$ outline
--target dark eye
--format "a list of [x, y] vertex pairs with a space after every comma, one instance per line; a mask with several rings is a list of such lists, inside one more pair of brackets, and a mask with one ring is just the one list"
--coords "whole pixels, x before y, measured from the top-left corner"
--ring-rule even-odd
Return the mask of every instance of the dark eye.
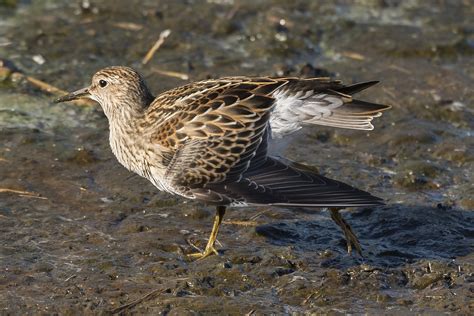
[[106, 86], [108, 84], [107, 81], [103, 80], [99, 80], [99, 84], [101, 88], [102, 86], [102, 88]]

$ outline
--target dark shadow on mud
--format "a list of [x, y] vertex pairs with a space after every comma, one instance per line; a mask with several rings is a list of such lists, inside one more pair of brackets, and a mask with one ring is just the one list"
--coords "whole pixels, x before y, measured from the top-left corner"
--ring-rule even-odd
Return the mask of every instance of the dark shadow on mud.
[[340, 268], [346, 268], [364, 263], [376, 267], [395, 267], [423, 259], [451, 260], [457, 257], [468, 255], [474, 251], [474, 230], [472, 226], [474, 219], [474, 212], [465, 211], [441, 207], [391, 205], [378, 208], [366, 208], [351, 212], [346, 212], [342, 215], [348, 221], [359, 238], [363, 249], [364, 259], [353, 252], [352, 256], [345, 254], [345, 242], [342, 232], [330, 219], [321, 221], [306, 221], [284, 222], [258, 226], [255, 230], [258, 234], [267, 238], [270, 243], [283, 246], [293, 246], [302, 251], [307, 252], [320, 253], [329, 249], [334, 253], [321, 263], [324, 266], [330, 266]]

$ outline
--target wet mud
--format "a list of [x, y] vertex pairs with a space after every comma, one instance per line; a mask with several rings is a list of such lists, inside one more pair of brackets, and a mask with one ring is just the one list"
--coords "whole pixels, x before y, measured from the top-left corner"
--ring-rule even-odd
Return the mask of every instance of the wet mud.
[[[367, 80], [382, 81], [361, 96], [375, 102], [391, 104], [393, 108], [375, 121], [375, 131], [363, 132], [310, 126], [290, 141], [280, 154], [386, 199], [386, 206], [345, 210], [343, 214], [361, 241], [365, 257], [346, 254], [344, 236], [325, 210], [266, 208], [231, 209], [226, 215], [218, 240], [221, 255], [192, 263], [185, 255], [194, 251], [189, 242], [204, 246], [212, 223], [214, 209], [159, 192], [150, 183], [119, 166], [108, 146], [107, 120], [99, 108], [66, 104], [52, 105], [54, 97], [4, 66], [0, 72], [0, 312], [6, 314], [92, 314], [135, 313], [177, 315], [212, 314], [387, 314], [472, 314], [474, 310], [474, 89], [474, 5], [468, 1], [442, 1], [434, 3], [419, 1], [297, 1], [293, 2], [241, 1], [108, 1], [0, 1], [0, 56], [28, 75], [68, 91], [86, 86], [95, 70], [111, 65], [130, 65], [143, 73], [155, 93], [195, 80], [230, 75], [330, 76], [348, 83]], [[172, 32], [146, 66], [140, 61], [166, 28]]]

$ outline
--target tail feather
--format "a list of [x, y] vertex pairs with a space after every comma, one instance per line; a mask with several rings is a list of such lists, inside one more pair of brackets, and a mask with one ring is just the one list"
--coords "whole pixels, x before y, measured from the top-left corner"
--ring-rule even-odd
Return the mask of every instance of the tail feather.
[[374, 113], [375, 114], [381, 115], [381, 111], [387, 110], [391, 108], [389, 105], [385, 105], [354, 99], [353, 98], [350, 102], [346, 103], [335, 111], [335, 113], [339, 113], [343, 114], [344, 113], [350, 115], [370, 115], [374, 117]]
[[352, 85], [341, 87], [343, 88], [338, 88], [336, 91], [344, 94], [351, 95], [355, 94], [368, 88], [379, 83], [379, 81], [369, 81], [367, 82], [357, 83]]
[[338, 82], [324, 81], [307, 79], [291, 82], [277, 90], [272, 95], [275, 99], [275, 106], [270, 119], [272, 130], [272, 136], [275, 138], [281, 138], [299, 129], [305, 124], [311, 124], [358, 130], [371, 130], [375, 127], [371, 123], [374, 118], [381, 116], [382, 111], [389, 109], [390, 106], [353, 99], [352, 95], [374, 85], [379, 81], [371, 81], [345, 86]]

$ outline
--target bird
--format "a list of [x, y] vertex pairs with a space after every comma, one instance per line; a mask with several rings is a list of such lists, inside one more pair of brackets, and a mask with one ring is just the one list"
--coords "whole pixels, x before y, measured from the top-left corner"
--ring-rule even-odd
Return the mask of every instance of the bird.
[[372, 121], [391, 106], [354, 99], [353, 95], [378, 83], [371, 81], [345, 85], [340, 81], [324, 77], [312, 78], [284, 77], [260, 77], [238, 76], [197, 81], [163, 92], [155, 97], [148, 87], [143, 77], [134, 69], [124, 66], [112, 66], [100, 70], [93, 75], [91, 84], [87, 87], [57, 98], [55, 103], [87, 98], [98, 102], [109, 122], [109, 141], [112, 152], [120, 163], [129, 170], [147, 179], [159, 190], [216, 207], [212, 230], [205, 248], [188, 256], [195, 259], [202, 259], [214, 254], [219, 254], [215, 247], [218, 232], [227, 208], [270, 206], [290, 208], [329, 208], [332, 219], [343, 229], [349, 254], [353, 245], [362, 256], [360, 243], [350, 226], [342, 217], [338, 210], [349, 207], [363, 207], [384, 205], [383, 200], [369, 193], [337, 180], [331, 179], [272, 153], [269, 146], [283, 141], [300, 129], [312, 125], [317, 125], [356, 130], [369, 131], [373, 129]]

